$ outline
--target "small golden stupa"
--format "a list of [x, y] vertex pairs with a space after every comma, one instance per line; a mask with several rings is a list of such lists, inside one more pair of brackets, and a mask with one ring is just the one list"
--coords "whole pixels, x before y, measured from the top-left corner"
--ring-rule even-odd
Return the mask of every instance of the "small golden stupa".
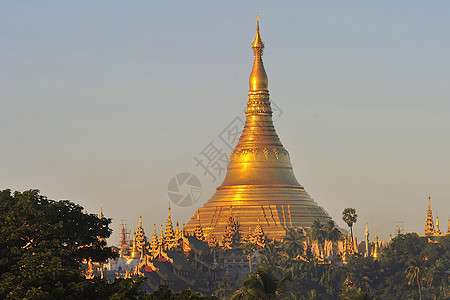
[[253, 68], [249, 80], [249, 87], [245, 126], [237, 146], [231, 154], [226, 176], [223, 182], [209, 201], [195, 213], [184, 228], [185, 232], [193, 234], [199, 219], [203, 228], [206, 237], [213, 233], [217, 239], [221, 239], [231, 216], [237, 223], [242, 236], [246, 234], [247, 228], [255, 228], [260, 225], [267, 238], [281, 240], [285, 235], [286, 231], [293, 227], [307, 229], [317, 217], [323, 225], [331, 219], [327, 212], [315, 202], [311, 198], [295, 177], [288, 152], [283, 146], [275, 130], [272, 119], [272, 111], [269, 98], [268, 79], [262, 59], [264, 44], [260, 34], [258, 16], [257, 19], [256, 33], [252, 43], [254, 58]]

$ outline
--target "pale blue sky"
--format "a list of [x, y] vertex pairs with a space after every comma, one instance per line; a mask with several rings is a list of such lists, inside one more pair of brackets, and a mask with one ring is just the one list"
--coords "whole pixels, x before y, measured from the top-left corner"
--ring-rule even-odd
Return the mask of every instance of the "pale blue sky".
[[191, 2], [106, 1], [0, 1], [0, 187], [21, 190], [37, 188], [52, 199], [69, 199], [84, 206], [91, 212], [98, 212], [102, 202], [105, 215], [114, 219], [112, 243], [117, 243], [120, 219], [127, 219], [130, 229], [136, 226], [141, 211], [145, 230], [150, 236], [153, 222], [166, 222], [168, 180], [182, 171], [198, 175], [204, 189], [198, 204], [188, 208], [173, 207], [172, 216], [183, 224], [209, 198], [222, 177], [214, 183], [196, 167], [193, 158], [211, 141], [219, 141], [218, 134], [237, 116], [243, 117], [252, 62], [251, 40], [254, 34], [256, 10], [261, 14], [261, 32], [266, 44], [264, 59], [272, 99], [282, 108], [283, 114], [274, 118], [278, 134], [290, 154], [296, 176], [310, 194], [342, 227], [341, 212], [346, 207], [355, 207], [360, 217], [354, 230], [361, 239], [366, 220], [373, 234], [377, 231], [384, 240], [401, 220], [406, 230], [422, 232], [426, 216], [427, 196], [431, 193], [433, 213], [441, 218], [441, 229], [447, 231], [447, 219], [450, 215], [450, 100], [450, 4], [446, 1], [377, 1], [372, 3], [357, 1], [262, 1], [229, 3], [205, 1]]

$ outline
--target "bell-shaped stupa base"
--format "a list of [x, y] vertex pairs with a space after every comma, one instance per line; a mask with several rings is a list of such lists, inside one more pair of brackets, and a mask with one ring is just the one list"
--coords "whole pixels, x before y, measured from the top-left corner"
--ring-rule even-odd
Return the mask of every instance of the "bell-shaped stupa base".
[[280, 240], [285, 236], [286, 232], [290, 228], [302, 228], [306, 231], [316, 218], [324, 225], [331, 219], [324, 209], [314, 202], [302, 186], [279, 186], [269, 185], [263, 186], [251, 185], [249, 186], [235, 186], [219, 187], [211, 199], [201, 208], [197, 212], [191, 219], [184, 228], [186, 232], [193, 232], [197, 223], [197, 213], [200, 215], [201, 224], [206, 236], [213, 233], [218, 241], [220, 240], [225, 231], [230, 215], [238, 222], [241, 236], [247, 235], [249, 230], [254, 230], [259, 223], [262, 227], [266, 236], [272, 239]]

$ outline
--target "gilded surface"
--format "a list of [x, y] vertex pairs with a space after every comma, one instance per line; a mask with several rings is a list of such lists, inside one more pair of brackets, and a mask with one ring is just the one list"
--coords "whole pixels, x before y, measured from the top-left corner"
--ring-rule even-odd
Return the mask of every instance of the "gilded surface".
[[[221, 237], [224, 233], [230, 216], [234, 217], [242, 230], [260, 225], [268, 238], [281, 239], [290, 227], [309, 227], [317, 217], [323, 224], [330, 219], [329, 215], [315, 202], [311, 198], [295, 178], [288, 151], [284, 148], [275, 130], [272, 119], [272, 111], [269, 96], [267, 75], [264, 68], [262, 57], [264, 46], [259, 30], [259, 21], [252, 44], [254, 61], [249, 80], [249, 89], [245, 125], [238, 144], [231, 154], [226, 176], [223, 182], [211, 199], [197, 211], [201, 219], [204, 232], [207, 237], [212, 233], [217, 237]], [[197, 225], [197, 217], [194, 215], [184, 228], [188, 232], [194, 232]]]

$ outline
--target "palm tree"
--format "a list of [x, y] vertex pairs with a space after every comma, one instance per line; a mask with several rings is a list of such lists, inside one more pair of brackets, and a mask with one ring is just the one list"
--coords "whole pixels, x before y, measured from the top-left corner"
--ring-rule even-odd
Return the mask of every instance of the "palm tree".
[[326, 239], [331, 242], [332, 246], [330, 247], [333, 248], [333, 244], [340, 240], [342, 236], [342, 232], [341, 231], [336, 225], [333, 220], [329, 220], [326, 227], [326, 233], [327, 237]]
[[282, 279], [277, 279], [272, 269], [266, 267], [257, 269], [256, 274], [252, 273], [246, 276], [243, 280], [242, 284], [243, 286], [232, 294], [231, 299], [274, 299], [280, 297], [285, 288], [286, 281], [286, 277], [280, 278]]
[[281, 261], [282, 261], [278, 247], [273, 243], [267, 243], [265, 247], [259, 252], [261, 255], [260, 260], [260, 264], [265, 267], [274, 268], [275, 268], [279, 267]]
[[253, 272], [252, 258], [251, 257], [254, 252], [255, 252], [256, 248], [256, 246], [252, 243], [249, 242], [249, 243], [244, 244], [244, 254], [246, 254], [249, 261], [249, 269], [250, 273], [254, 273]]
[[301, 231], [295, 228], [291, 228], [286, 234], [283, 241], [283, 248], [285, 248], [285, 252], [289, 255], [291, 259], [294, 258], [303, 251], [304, 247], [303, 235]]
[[343, 221], [347, 224], [350, 229], [351, 234], [351, 238], [353, 239], [353, 235], [352, 228], [353, 224], [356, 223], [358, 215], [357, 214], [355, 209], [353, 208], [347, 208], [343, 210], [342, 217]]
[[327, 234], [323, 227], [323, 226], [318, 219], [314, 219], [313, 223], [310, 228], [310, 235], [312, 240], [317, 242], [319, 246], [319, 253], [323, 249]]
[[231, 277], [230, 273], [225, 273], [224, 277], [218, 282], [217, 289], [214, 291], [213, 295], [217, 297], [219, 299], [225, 299], [235, 290], [234, 285], [235, 279]]
[[421, 290], [419, 278], [420, 272], [424, 271], [427, 268], [425, 267], [420, 267], [418, 263], [412, 263], [406, 270], [406, 277], [408, 280], [408, 285], [413, 285], [415, 281], [416, 281], [419, 291], [419, 299], [421, 300]]

